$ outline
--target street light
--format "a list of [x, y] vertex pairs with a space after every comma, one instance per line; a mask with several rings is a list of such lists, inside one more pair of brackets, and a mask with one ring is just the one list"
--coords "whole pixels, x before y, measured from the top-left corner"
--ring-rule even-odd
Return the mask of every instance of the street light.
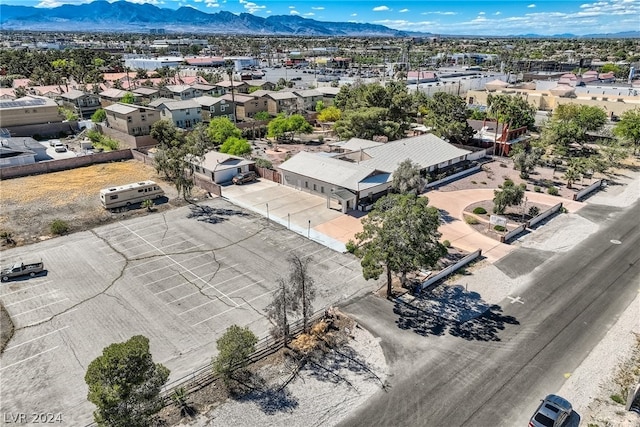
[[308, 220], [308, 238], [310, 238], [310, 228], [311, 220]]
[[269, 207], [268, 203], [266, 203], [267, 218], [269, 221]]

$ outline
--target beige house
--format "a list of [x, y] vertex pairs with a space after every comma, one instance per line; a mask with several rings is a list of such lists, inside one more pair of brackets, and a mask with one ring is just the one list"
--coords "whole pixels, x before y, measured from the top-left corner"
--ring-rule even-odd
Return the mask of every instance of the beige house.
[[258, 98], [251, 96], [235, 94], [232, 98], [232, 94], [224, 94], [221, 98], [235, 103], [236, 120], [244, 120], [248, 118], [252, 118], [257, 112], [264, 111], [268, 111], [267, 98]]
[[295, 93], [287, 91], [279, 91], [275, 92], [269, 92], [262, 97], [267, 100], [268, 112], [274, 116], [284, 112], [290, 114], [297, 113], [299, 109], [298, 102], [298, 97]]
[[317, 90], [313, 89], [307, 89], [305, 90], [294, 90], [293, 93], [298, 96], [298, 109], [301, 111], [316, 111], [316, 106], [319, 101], [324, 101], [323, 93]]
[[248, 94], [250, 86], [246, 82], [238, 81], [232, 81], [226, 80], [216, 83], [215, 82], [215, 86], [219, 88], [227, 94], [231, 94], [232, 89], [234, 93]]
[[142, 136], [149, 135], [152, 127], [154, 123], [160, 120], [160, 113], [152, 108], [130, 104], [116, 103], [105, 107], [107, 127], [111, 128], [132, 136]]
[[611, 117], [621, 115], [625, 112], [640, 107], [640, 96], [632, 89], [628, 89], [614, 93], [594, 87], [575, 87], [568, 85], [557, 85], [545, 90], [508, 87], [490, 92], [483, 90], [469, 90], [466, 96], [469, 104], [487, 105], [487, 98], [490, 93], [497, 95], [501, 94], [522, 97], [537, 110], [552, 111], [559, 105], [568, 104], [576, 104], [601, 107]]
[[61, 122], [64, 118], [58, 114], [58, 104], [53, 100], [45, 97], [29, 95], [24, 97], [11, 100], [4, 100], [0, 101], [0, 128], [48, 123], [53, 122]]

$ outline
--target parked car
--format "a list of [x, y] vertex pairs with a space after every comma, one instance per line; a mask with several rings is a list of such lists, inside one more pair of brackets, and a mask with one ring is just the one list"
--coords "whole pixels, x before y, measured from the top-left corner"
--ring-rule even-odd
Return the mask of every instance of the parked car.
[[39, 273], [44, 271], [43, 261], [28, 263], [17, 263], [11, 266], [2, 269], [1, 274], [1, 280], [6, 283], [9, 279], [23, 276], [28, 275], [31, 277], [35, 277]]
[[252, 182], [257, 180], [257, 176], [255, 172], [251, 171], [248, 172], [240, 173], [234, 176], [232, 180], [233, 184], [240, 185], [248, 182]]
[[66, 152], [67, 150], [66, 146], [62, 143], [61, 142], [57, 142], [56, 144], [55, 142], [54, 148], [55, 152]]
[[57, 144], [61, 142], [59, 139], [53, 139], [49, 140], [49, 146], [51, 147], [53, 147]]
[[565, 399], [559, 396], [551, 394], [544, 398], [529, 422], [529, 427], [557, 427], [562, 426], [569, 417], [572, 412], [572, 404]]

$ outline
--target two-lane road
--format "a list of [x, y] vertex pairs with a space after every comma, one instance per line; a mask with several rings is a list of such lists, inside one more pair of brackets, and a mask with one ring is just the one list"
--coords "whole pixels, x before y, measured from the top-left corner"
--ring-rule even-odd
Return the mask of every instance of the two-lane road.
[[463, 339], [446, 334], [442, 336], [420, 336], [409, 330], [398, 329], [394, 324], [398, 317], [391, 312], [391, 303], [367, 297], [344, 308], [375, 334], [380, 336], [394, 375], [386, 392], [380, 392], [342, 424], [352, 426], [525, 426], [541, 397], [559, 390], [567, 373], [572, 372], [600, 340], [637, 295], [640, 276], [640, 225], [640, 206], [637, 202], [568, 253], [558, 255], [543, 265], [530, 286], [519, 295], [524, 304], [513, 304], [508, 300], [502, 301], [502, 316], [515, 318], [517, 323], [499, 323], [496, 333], [500, 341]]

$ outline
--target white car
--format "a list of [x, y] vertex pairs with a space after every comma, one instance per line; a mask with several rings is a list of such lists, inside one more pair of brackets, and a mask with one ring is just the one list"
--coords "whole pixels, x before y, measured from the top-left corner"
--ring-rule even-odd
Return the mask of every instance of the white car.
[[55, 142], [54, 148], [55, 152], [66, 152], [67, 150], [66, 146], [62, 143], [61, 142], [57, 142], [56, 144]]

